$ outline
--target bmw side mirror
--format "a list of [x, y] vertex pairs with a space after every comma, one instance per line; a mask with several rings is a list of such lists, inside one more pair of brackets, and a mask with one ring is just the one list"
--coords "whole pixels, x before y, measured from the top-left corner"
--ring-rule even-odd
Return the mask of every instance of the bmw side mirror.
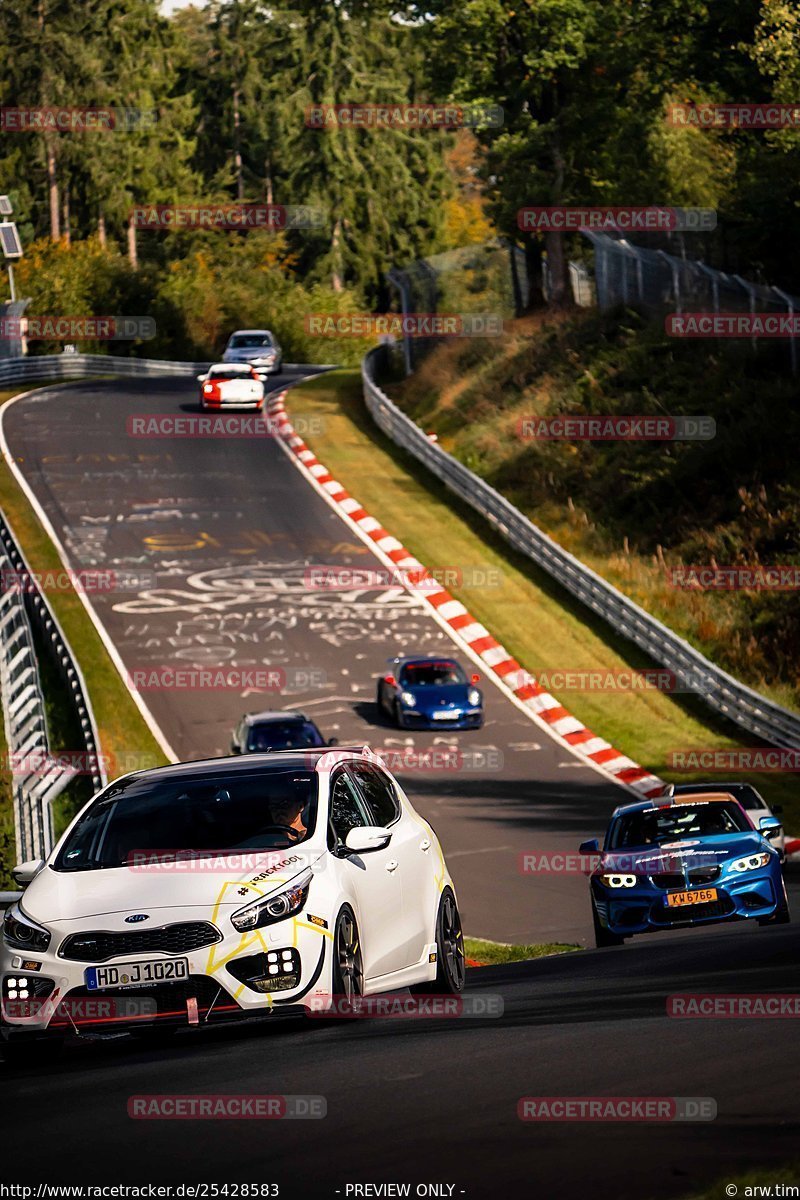
[[198, 374], [196, 377], [197, 381], [201, 382], [205, 379], [205, 375], [203, 374]]
[[600, 850], [598, 838], [594, 838], [583, 842], [579, 845], [579, 853], [584, 854], [597, 854]]
[[764, 836], [768, 836], [781, 830], [782, 826], [781, 822], [775, 817], [769, 816], [760, 818], [759, 823], [759, 829]]
[[230, 750], [231, 754], [236, 754], [240, 753], [240, 748], [236, 742], [232, 742]]
[[45, 865], [44, 860], [38, 859], [27, 861], [16, 866], [12, 870], [12, 875], [16, 883], [23, 888], [29, 884]]
[[346, 849], [358, 853], [365, 853], [382, 849], [390, 843], [392, 836], [391, 831], [383, 827], [371, 826], [363, 826], [351, 829], [345, 840]]
[[338, 738], [334, 737], [328, 738], [327, 745], [330, 746], [338, 746], [339, 742]]

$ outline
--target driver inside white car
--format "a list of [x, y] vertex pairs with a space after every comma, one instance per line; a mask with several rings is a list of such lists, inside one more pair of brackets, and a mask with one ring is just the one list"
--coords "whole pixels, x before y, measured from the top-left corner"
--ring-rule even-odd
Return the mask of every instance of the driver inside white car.
[[289, 797], [272, 800], [271, 809], [274, 823], [284, 828], [293, 835], [293, 841], [301, 841], [307, 836], [307, 827], [303, 820], [305, 803], [301, 797]]

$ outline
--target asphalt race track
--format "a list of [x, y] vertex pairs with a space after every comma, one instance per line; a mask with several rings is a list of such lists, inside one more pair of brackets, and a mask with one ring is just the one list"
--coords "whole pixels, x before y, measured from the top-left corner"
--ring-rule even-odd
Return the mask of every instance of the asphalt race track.
[[[253, 1024], [181, 1031], [172, 1041], [151, 1047], [124, 1035], [108, 1040], [70, 1039], [60, 1059], [24, 1068], [0, 1063], [6, 1098], [2, 1157], [9, 1178], [79, 1183], [278, 1183], [283, 1200], [394, 1194], [351, 1190], [355, 1184], [436, 1184], [438, 1196], [643, 1199], [684, 1195], [739, 1171], [800, 1160], [796, 1023], [789, 1019], [677, 1019], [667, 1015], [667, 997], [677, 993], [800, 993], [800, 927], [762, 929], [748, 925], [654, 936], [621, 947], [469, 972], [467, 997], [503, 1007], [502, 1017], [337, 1020], [274, 1018]], [[131, 594], [97, 593], [93, 602], [129, 670], [171, 663], [304, 668], [290, 689], [270, 697], [214, 692], [148, 691], [146, 701], [175, 752], [183, 758], [224, 752], [239, 712], [264, 706], [306, 708], [326, 734], [382, 746], [431, 744], [434, 734], [398, 734], [380, 723], [374, 708], [374, 679], [390, 653], [416, 649], [451, 651], [452, 645], [432, 619], [397, 588], [345, 594], [310, 593], [302, 582], [307, 564], [371, 564], [370, 554], [271, 440], [138, 442], [126, 435], [126, 417], [136, 413], [193, 411], [193, 388], [185, 382], [71, 384], [16, 403], [4, 418], [6, 440], [76, 565], [155, 570], [157, 579]], [[486, 726], [481, 732], [453, 734], [474, 769], [403, 776], [409, 794], [438, 830], [455, 879], [468, 932], [504, 940], [591, 940], [586, 880], [576, 875], [524, 876], [517, 867], [520, 853], [574, 850], [579, 840], [600, 832], [623, 791], [573, 760], [488, 684]], [[321, 1120], [135, 1120], [127, 1112], [134, 1095], [253, 1094], [323, 1096], [328, 1114]], [[691, 1122], [522, 1122], [516, 1105], [522, 1097], [712, 1097], [717, 1119]], [[787, 881], [798, 914], [798, 867], [789, 865]], [[482, 770], [478, 751], [502, 768]]]
[[[455, 645], [420, 602], [398, 587], [356, 592], [308, 591], [303, 576], [307, 565], [383, 566], [314, 490], [274, 439], [141, 439], [127, 435], [127, 417], [142, 413], [179, 414], [196, 411], [194, 384], [180, 379], [68, 385], [17, 402], [4, 416], [5, 439], [76, 567], [157, 572], [155, 585], [126, 593], [98, 591], [91, 599], [130, 672], [169, 665], [284, 668], [289, 678], [281, 693], [151, 690], [142, 695], [179, 759], [228, 753], [232, 727], [243, 711], [298, 708], [314, 716], [325, 735], [389, 750], [459, 747], [464, 765], [399, 772], [412, 798], [443, 840], [468, 932], [503, 941], [592, 941], [586, 881], [577, 875], [522, 875], [520, 855], [575, 852], [580, 839], [601, 832], [612, 809], [630, 794], [578, 760], [533, 723], [490, 682], [485, 687], [487, 718], [483, 730], [448, 733], [398, 731], [381, 722], [375, 706], [375, 681], [391, 653], [440, 651], [452, 655]], [[290, 404], [291, 417], [302, 431], [304, 416]], [[270, 382], [285, 387], [286, 376]]]
[[[741, 1170], [799, 1159], [796, 1039], [791, 1020], [678, 1020], [665, 1017], [666, 997], [672, 993], [800, 991], [797, 926], [753, 932], [730, 929], [713, 938], [650, 939], [630, 946], [469, 972], [468, 996], [502, 996], [506, 1011], [501, 1019], [367, 1020], [295, 1020], [181, 1033], [168, 1045], [145, 1050], [131, 1038], [68, 1047], [58, 1065], [29, 1068], [24, 1075], [5, 1067], [7, 1107], [3, 1127], [4, 1164], [9, 1178], [81, 1183], [278, 1182], [283, 1200], [344, 1196], [347, 1183], [454, 1184], [452, 1195], [476, 1199], [518, 1196], [541, 1200], [590, 1196], [637, 1200], [690, 1194], [697, 1187]], [[719, 1106], [717, 1120], [693, 1123], [522, 1123], [515, 1114], [521, 1096], [711, 1096]], [[135, 1120], [126, 1116], [129, 1096], [176, 1094], [321, 1094], [328, 1104], [322, 1120]]]

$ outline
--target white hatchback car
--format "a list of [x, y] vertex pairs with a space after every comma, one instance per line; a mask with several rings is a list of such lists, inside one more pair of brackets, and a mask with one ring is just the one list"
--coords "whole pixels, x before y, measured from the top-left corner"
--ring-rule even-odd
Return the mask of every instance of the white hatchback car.
[[251, 408], [260, 409], [263, 405], [265, 393], [263, 381], [252, 367], [245, 365], [219, 363], [211, 365], [206, 372], [197, 376], [200, 387], [200, 404], [203, 409], [219, 410], [225, 408]]
[[3, 1038], [12, 1046], [91, 1025], [94, 1030], [125, 1029], [149, 1034], [282, 1008], [329, 1010], [340, 1000], [402, 988], [446, 994], [459, 994], [465, 983], [464, 945], [455, 892], [437, 837], [378, 759], [367, 750], [305, 750], [183, 763], [124, 776], [101, 791], [77, 816], [46, 861], [23, 864], [14, 873], [25, 890], [21, 901], [6, 912], [1, 953]]

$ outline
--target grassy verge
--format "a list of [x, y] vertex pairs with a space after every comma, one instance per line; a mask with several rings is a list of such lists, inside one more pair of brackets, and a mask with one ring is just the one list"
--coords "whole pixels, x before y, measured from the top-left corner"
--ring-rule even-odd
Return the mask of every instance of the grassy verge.
[[[632, 310], [534, 315], [510, 323], [503, 338], [443, 342], [411, 377], [391, 386], [398, 403], [419, 424], [438, 435], [441, 445], [502, 493], [558, 542], [738, 678], [791, 708], [800, 709], [800, 616], [794, 587], [708, 589], [695, 580], [676, 587], [673, 572], [696, 566], [800, 566], [800, 491], [795, 448], [800, 432], [798, 382], [788, 369], [785, 347], [763, 346], [756, 355], [748, 343], [676, 339]], [[532, 435], [533, 419], [563, 418], [567, 414], [696, 418], [705, 414], [715, 422], [713, 437], [682, 441], [546, 439]]]
[[[449, 588], [525, 668], [535, 674], [573, 669], [610, 671], [653, 666], [603, 622], [597, 621], [527, 559], [511, 550], [481, 517], [461, 503], [430, 474], [377, 430], [363, 403], [359, 373], [353, 369], [328, 373], [291, 391], [288, 414], [305, 417], [312, 429], [316, 420], [321, 432], [307, 439], [312, 449], [348, 490], [395, 536], [430, 569], [485, 567], [497, 572], [497, 586]], [[710, 776], [670, 770], [669, 753], [686, 748], [735, 748], [743, 745], [734, 726], [715, 719], [697, 699], [650, 690], [643, 692], [601, 691], [566, 692], [558, 696], [571, 712], [622, 751], [663, 778], [686, 782]], [[800, 799], [794, 775], [774, 773], [761, 778], [760, 785], [768, 802], [784, 804], [784, 818], [791, 831], [800, 829]]]
[[492, 965], [522, 961], [577, 951], [582, 948], [575, 944], [554, 943], [518, 945], [499, 943], [483, 939], [464, 937], [466, 958], [474, 965]]
[[[163, 753], [148, 729], [110, 658], [77, 593], [71, 590], [50, 592], [48, 599], [68, 639], [84, 675], [97, 722], [101, 751], [113, 761], [115, 756], [142, 755], [142, 760], [157, 765], [165, 761]], [[56, 550], [6, 463], [0, 460], [0, 504], [34, 572], [59, 571], [61, 563]], [[77, 732], [70, 721], [57, 672], [51, 667], [45, 654], [40, 659], [43, 687], [46, 694], [48, 726], [53, 750], [76, 749]], [[7, 773], [0, 771], [0, 889], [11, 886], [9, 873], [14, 861], [13, 818], [10, 779]], [[70, 785], [56, 809], [55, 826], [60, 829], [88, 794], [88, 781], [79, 779]], [[18, 392], [0, 390], [0, 407]]]

